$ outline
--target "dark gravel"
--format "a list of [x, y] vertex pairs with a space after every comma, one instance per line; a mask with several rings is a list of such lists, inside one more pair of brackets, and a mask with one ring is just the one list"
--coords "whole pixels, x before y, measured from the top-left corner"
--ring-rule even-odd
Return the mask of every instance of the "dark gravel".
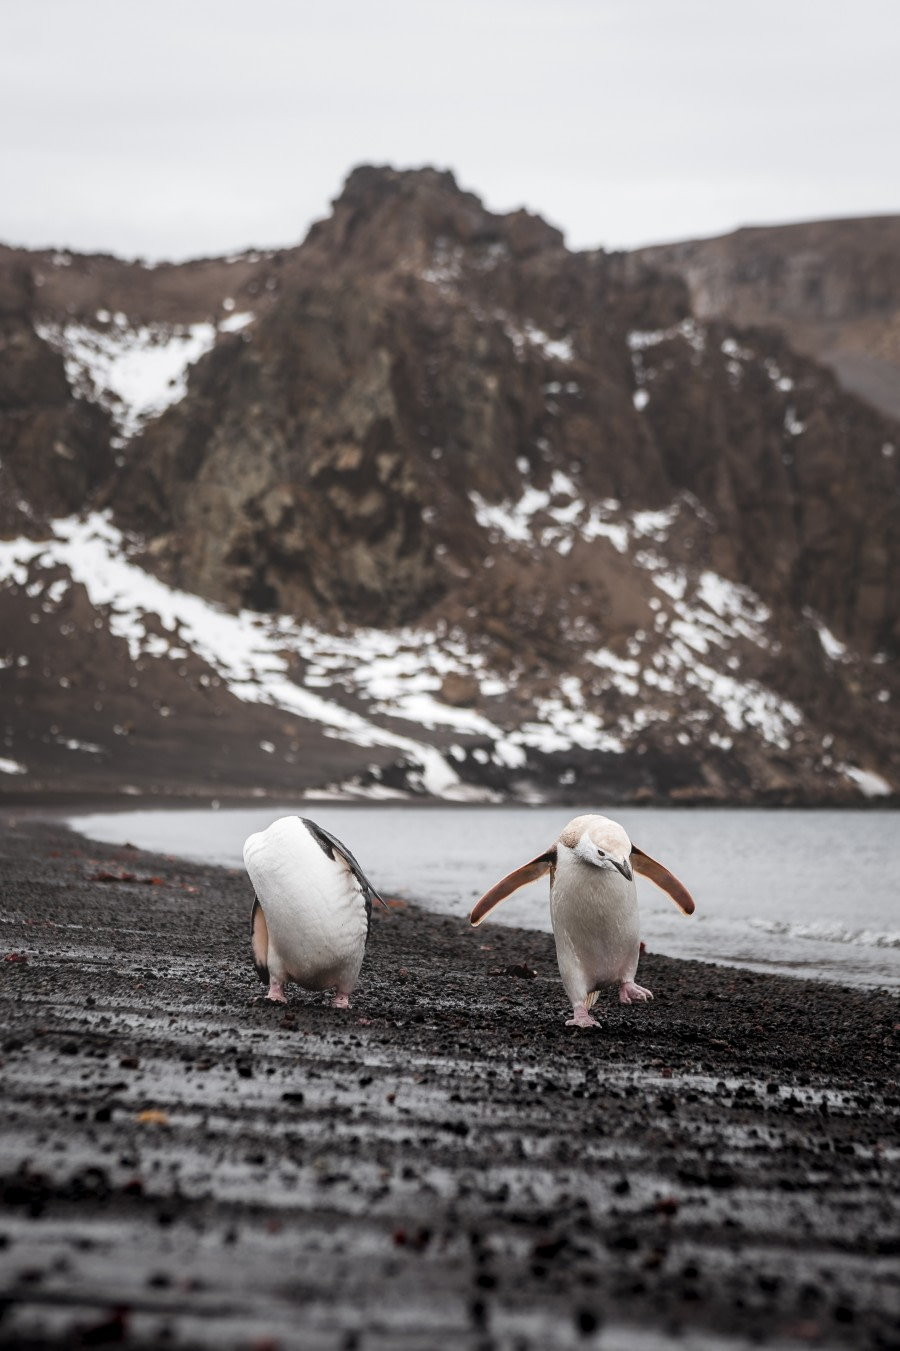
[[261, 1001], [247, 941], [252, 890], [243, 874], [84, 843], [54, 822], [8, 812], [0, 818], [0, 999], [4, 1096], [0, 1114], [0, 1343], [9, 1348], [102, 1346], [389, 1351], [600, 1348], [604, 1351], [770, 1347], [886, 1348], [900, 1346], [900, 1229], [897, 1222], [898, 1002], [891, 996], [645, 956], [639, 978], [656, 993], [653, 1004], [624, 1007], [607, 1000], [601, 1030], [569, 1029], [550, 936], [430, 916], [407, 907], [376, 915], [361, 985], [347, 1014], [293, 988], [288, 1008]]

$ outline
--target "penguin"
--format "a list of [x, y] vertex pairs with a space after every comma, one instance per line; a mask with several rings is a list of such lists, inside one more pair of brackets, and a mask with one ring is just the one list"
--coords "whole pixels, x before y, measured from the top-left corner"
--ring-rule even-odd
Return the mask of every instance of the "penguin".
[[574, 1011], [566, 1026], [598, 1026], [590, 1011], [603, 984], [617, 983], [620, 1003], [651, 1000], [651, 991], [635, 983], [640, 951], [640, 927], [634, 872], [646, 877], [666, 893], [687, 916], [696, 908], [690, 893], [672, 873], [633, 844], [621, 825], [601, 815], [589, 814], [572, 819], [551, 848], [504, 877], [477, 901], [468, 918], [477, 927], [500, 902], [522, 886], [550, 873], [550, 912], [560, 974]]
[[256, 971], [268, 988], [266, 999], [286, 1003], [284, 987], [288, 979], [311, 991], [335, 989], [334, 1008], [349, 1008], [349, 996], [356, 987], [368, 937], [373, 902], [385, 905], [350, 852], [339, 840], [308, 818], [289, 816], [277, 819], [266, 830], [250, 835], [243, 846], [243, 860], [256, 894], [251, 915], [251, 945]]

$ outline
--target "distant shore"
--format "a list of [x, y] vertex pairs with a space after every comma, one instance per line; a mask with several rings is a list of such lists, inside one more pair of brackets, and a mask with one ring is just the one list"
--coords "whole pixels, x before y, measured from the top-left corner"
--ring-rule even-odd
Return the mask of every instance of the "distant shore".
[[[186, 810], [209, 808], [214, 805], [231, 808], [252, 807], [300, 801], [314, 805], [318, 802], [392, 806], [405, 800], [419, 806], [433, 805], [437, 807], [558, 805], [562, 811], [584, 807], [584, 794], [562, 794], [555, 780], [548, 783], [546, 797], [533, 800], [510, 796], [498, 802], [454, 801], [414, 794], [405, 799], [381, 798], [348, 792], [344, 795], [300, 786], [293, 791], [274, 787], [258, 792], [224, 786], [215, 791], [183, 789], [176, 785], [128, 792], [100, 790], [89, 784], [57, 789], [20, 787], [9, 775], [0, 780], [0, 811], [45, 811], [55, 816], [100, 811], [125, 811], [182, 808]], [[890, 812], [900, 810], [900, 795], [808, 798], [803, 800], [772, 794], [758, 794], [751, 799], [736, 797], [662, 795], [602, 796], [605, 809], [663, 808], [684, 811], [718, 809], [751, 811], [760, 808], [793, 811]]]
[[[346, 1015], [291, 987], [286, 1009], [260, 1000], [247, 937], [251, 892], [243, 873], [84, 842], [43, 810], [0, 808], [0, 953], [4, 1098], [0, 1110], [0, 1341], [24, 1351], [97, 1345], [382, 1351], [594, 1347], [607, 1351], [810, 1346], [884, 1351], [897, 1342], [900, 1283], [897, 1272], [898, 999], [885, 995], [646, 955], [638, 977], [655, 992], [653, 1004], [624, 1008], [604, 998], [601, 1030], [569, 1029], [550, 935], [437, 917], [404, 905], [376, 915], [360, 986]], [[138, 797], [120, 806], [164, 805]]]

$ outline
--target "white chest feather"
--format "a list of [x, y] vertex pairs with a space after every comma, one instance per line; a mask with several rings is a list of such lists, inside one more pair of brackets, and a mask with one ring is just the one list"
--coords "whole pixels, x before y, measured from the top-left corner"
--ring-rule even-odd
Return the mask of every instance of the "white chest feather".
[[368, 930], [367, 907], [358, 882], [343, 856], [337, 853], [332, 858], [296, 817], [279, 819], [265, 831], [249, 837], [244, 846], [244, 862], [265, 917], [269, 939], [269, 965], [276, 976], [281, 968], [285, 976], [310, 989], [327, 988], [351, 972], [354, 982], [364, 953]]
[[637, 969], [640, 943], [640, 925], [635, 884], [612, 867], [601, 868], [578, 859], [571, 850], [560, 846], [551, 894], [551, 918], [560, 970], [565, 986], [586, 984], [589, 991], [602, 984], [632, 979]]

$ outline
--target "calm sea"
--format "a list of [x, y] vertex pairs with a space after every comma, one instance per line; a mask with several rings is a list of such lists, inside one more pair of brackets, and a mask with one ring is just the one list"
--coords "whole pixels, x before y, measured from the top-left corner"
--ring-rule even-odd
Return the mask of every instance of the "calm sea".
[[[900, 987], [900, 813], [887, 811], [821, 811], [622, 808], [612, 812], [638, 846], [670, 867], [694, 893], [697, 914], [687, 919], [649, 883], [639, 881], [643, 936], [650, 951], [869, 987]], [[573, 811], [555, 808], [335, 804], [328, 802], [241, 809], [152, 810], [76, 817], [70, 824], [89, 838], [240, 868], [243, 840], [279, 816], [294, 813], [312, 818], [347, 844], [375, 886], [385, 894], [412, 899], [428, 909], [464, 916], [478, 896], [501, 876], [549, 846]], [[547, 879], [512, 896], [496, 913], [496, 922], [550, 930]]]

